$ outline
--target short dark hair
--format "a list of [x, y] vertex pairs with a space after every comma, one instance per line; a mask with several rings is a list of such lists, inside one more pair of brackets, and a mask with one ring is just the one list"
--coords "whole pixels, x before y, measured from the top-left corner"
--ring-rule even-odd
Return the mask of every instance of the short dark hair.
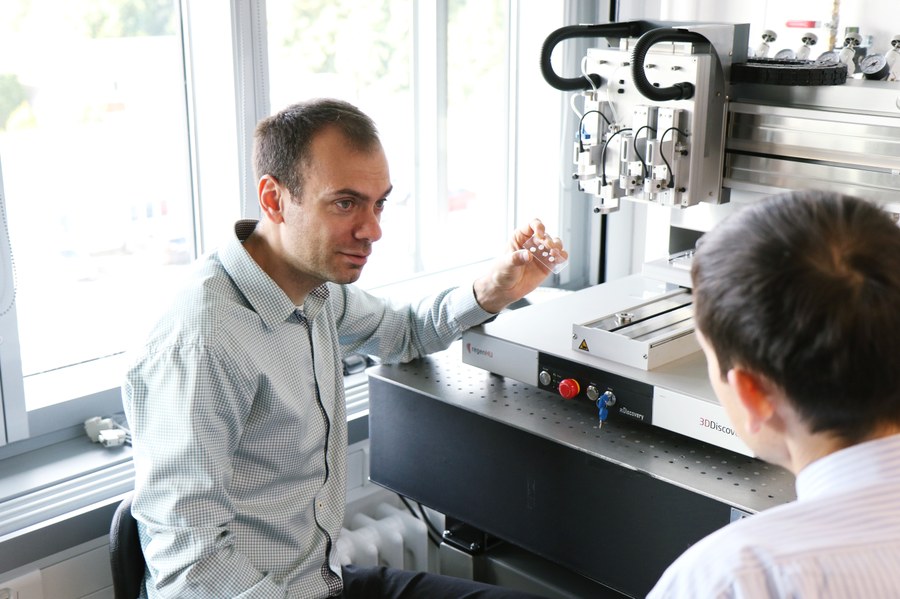
[[701, 238], [692, 265], [695, 322], [699, 331], [709, 342], [717, 358], [723, 379], [732, 367], [739, 366], [762, 375], [780, 387], [813, 431], [828, 431], [849, 442], [858, 442], [883, 423], [900, 423], [900, 228], [888, 213], [871, 202], [830, 192], [806, 191], [775, 196], [737, 211]]
[[254, 157], [254, 168], [257, 181], [264, 175], [272, 176], [286, 187], [295, 198], [299, 199], [302, 193], [303, 177], [302, 168], [309, 163], [311, 142], [318, 133], [329, 127], [337, 127], [346, 138], [353, 149], [367, 152], [380, 144], [378, 132], [372, 119], [355, 106], [345, 101], [327, 98], [320, 98], [294, 104], [259, 122], [255, 130]]

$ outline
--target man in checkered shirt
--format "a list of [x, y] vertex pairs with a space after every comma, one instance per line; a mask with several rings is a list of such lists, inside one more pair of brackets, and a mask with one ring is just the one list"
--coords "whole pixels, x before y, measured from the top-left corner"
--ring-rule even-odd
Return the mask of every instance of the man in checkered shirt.
[[[254, 154], [261, 220], [238, 222], [230, 242], [201, 260], [195, 275], [155, 325], [134, 360], [123, 386], [123, 402], [133, 437], [136, 483], [133, 507], [147, 564], [142, 597], [214, 598], [237, 597], [521, 597], [520, 593], [450, 577], [378, 568], [340, 567], [333, 550], [344, 518], [347, 433], [341, 357], [354, 353], [373, 355], [387, 362], [407, 361], [448, 347], [465, 329], [481, 323], [536, 288], [550, 272], [521, 246], [535, 234], [544, 237], [544, 226], [537, 219], [515, 231], [507, 251], [472, 285], [445, 290], [415, 304], [394, 305], [354, 286], [381, 232], [380, 217], [392, 187], [385, 155], [373, 122], [355, 107], [342, 101], [323, 99], [293, 105], [257, 125]], [[558, 238], [548, 242], [566, 256]]]

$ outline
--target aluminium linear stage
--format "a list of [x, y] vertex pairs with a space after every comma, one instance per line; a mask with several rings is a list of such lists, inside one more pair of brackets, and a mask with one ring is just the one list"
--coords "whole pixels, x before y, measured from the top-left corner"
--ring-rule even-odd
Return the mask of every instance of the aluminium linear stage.
[[598, 314], [616, 314], [676, 293], [677, 286], [643, 275], [631, 275], [626, 277], [567, 294], [551, 300], [500, 314], [495, 320], [463, 333], [462, 362], [550, 391], [558, 393], [561, 381], [569, 379], [578, 382], [579, 393], [570, 401], [584, 402], [586, 411], [592, 409], [593, 398], [588, 399], [588, 390], [614, 393], [616, 400], [609, 408], [609, 418], [628, 418], [679, 433], [745, 455], [753, 454], [735, 434], [708, 381], [706, 361], [700, 349], [691, 351], [682, 357], [648, 370], [573, 348], [573, 324], [596, 321]]

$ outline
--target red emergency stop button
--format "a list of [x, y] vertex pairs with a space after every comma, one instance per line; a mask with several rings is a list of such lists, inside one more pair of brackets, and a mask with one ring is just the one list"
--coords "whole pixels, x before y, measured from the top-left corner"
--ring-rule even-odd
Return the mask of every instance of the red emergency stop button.
[[580, 391], [580, 384], [574, 379], [563, 379], [559, 384], [558, 388], [560, 395], [566, 399], [571, 399], [577, 396]]

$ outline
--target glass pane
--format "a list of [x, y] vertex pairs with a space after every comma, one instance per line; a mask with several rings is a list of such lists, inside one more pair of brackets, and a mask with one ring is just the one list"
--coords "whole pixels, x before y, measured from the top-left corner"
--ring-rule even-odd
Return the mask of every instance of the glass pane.
[[[193, 216], [187, 139], [184, 70], [177, 10], [172, 0], [17, 1], [0, 4], [0, 148], [17, 285], [16, 304], [28, 409], [117, 385], [121, 372], [97, 376], [100, 359], [120, 354], [136, 336], [136, 328], [144, 326], [144, 315], [154, 315], [179, 275], [194, 258]], [[72, 378], [87, 365], [95, 371], [85, 381]]]
[[268, 0], [267, 7], [271, 109], [273, 113], [293, 103], [317, 97], [335, 97], [354, 103], [375, 120], [389, 161], [393, 190], [382, 218], [383, 237], [374, 247], [374, 258], [366, 267], [361, 284], [374, 286], [410, 276], [414, 273], [414, 203], [414, 110], [410, 77], [412, 56], [413, 0], [376, 0], [369, 2], [354, 0]]
[[[434, 228], [426, 234], [426, 239], [440, 239], [443, 243], [426, 247], [428, 269], [441, 269], [496, 256], [510, 232], [507, 216], [508, 129], [509, 125], [507, 59], [508, 45], [506, 0], [451, 0], [448, 5], [447, 98], [447, 198], [439, 223], [424, 223]], [[453, 231], [466, 242], [453, 244], [453, 251], [447, 251], [448, 231]]]
[[[569, 136], [562, 136], [562, 111], [571, 111], [569, 100], [571, 93], [564, 94], [548, 85], [541, 73], [538, 59], [543, 43], [550, 34], [564, 25], [564, 1], [519, 3], [517, 17], [517, 35], [519, 40], [517, 81], [518, 91], [516, 102], [518, 141], [515, 150], [517, 189], [515, 200], [516, 224], [532, 217], [539, 217], [545, 224], [548, 232], [562, 237], [568, 245], [572, 240], [560, 226], [560, 195], [563, 190], [572, 187], [571, 142]], [[583, 222], [587, 209], [583, 203], [569, 207], [581, 214], [576, 221]], [[554, 65], [557, 73], [570, 73], [559, 61]], [[555, 57], [560, 60], [562, 52], [556, 50]]]
[[[413, 26], [413, 2], [409, 0], [382, 0], [377, 2], [290, 0], [268, 2], [270, 69], [273, 112], [292, 102], [316, 96], [332, 95], [356, 103], [374, 118], [381, 133], [390, 164], [394, 189], [382, 220], [383, 235], [360, 283], [372, 287], [427, 271], [443, 270], [494, 256], [507, 234], [507, 24], [506, 1], [453, 0], [448, 7], [446, 151], [447, 187], [445, 198], [415, 197], [416, 160], [414, 127], [434, 130], [436, 123], [416, 123], [410, 78]], [[416, 211], [432, 216], [416, 232]]]

